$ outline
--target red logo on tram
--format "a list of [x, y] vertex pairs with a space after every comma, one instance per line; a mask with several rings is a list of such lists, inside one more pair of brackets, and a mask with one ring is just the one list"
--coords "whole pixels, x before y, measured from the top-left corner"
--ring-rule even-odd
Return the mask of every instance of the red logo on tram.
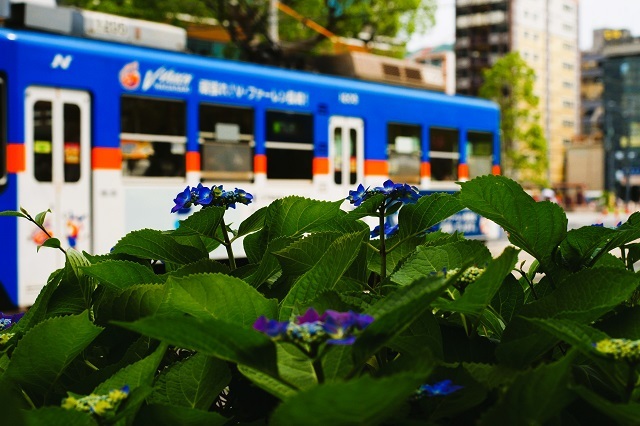
[[135, 61], [125, 65], [119, 72], [119, 79], [121, 84], [124, 88], [129, 90], [133, 90], [137, 89], [140, 85], [141, 79], [141, 75], [139, 71], [139, 62]]

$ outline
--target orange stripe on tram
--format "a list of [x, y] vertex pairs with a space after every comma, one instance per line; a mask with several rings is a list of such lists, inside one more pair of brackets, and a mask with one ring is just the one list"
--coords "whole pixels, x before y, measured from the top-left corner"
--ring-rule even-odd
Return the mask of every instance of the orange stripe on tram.
[[421, 165], [421, 177], [430, 177], [431, 175], [431, 171], [430, 162], [422, 162]]
[[365, 160], [364, 165], [364, 171], [365, 175], [388, 175], [388, 164], [386, 160]]
[[186, 155], [186, 171], [189, 172], [196, 172], [200, 171], [201, 166], [201, 162], [200, 153], [198, 152], [187, 152]]
[[25, 152], [25, 148], [24, 144], [16, 143], [9, 143], [7, 146], [7, 173], [19, 173], [25, 171], [26, 165]]
[[469, 169], [467, 164], [462, 163], [458, 165], [458, 178], [461, 179], [468, 179], [469, 175]]
[[313, 174], [316, 175], [324, 175], [329, 174], [329, 159], [325, 157], [317, 157], [313, 159]]
[[257, 154], [255, 155], [254, 156], [254, 173], [259, 173], [266, 174], [267, 170], [267, 160], [266, 155], [262, 154]]
[[92, 150], [92, 169], [121, 169], [122, 165], [122, 154], [120, 148], [104, 147], [93, 147]]

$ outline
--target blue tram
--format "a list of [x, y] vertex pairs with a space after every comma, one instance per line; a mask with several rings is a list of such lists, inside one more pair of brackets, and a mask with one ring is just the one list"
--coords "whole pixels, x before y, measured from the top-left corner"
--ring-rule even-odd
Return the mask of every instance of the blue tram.
[[[94, 253], [106, 253], [125, 232], [143, 228], [170, 229], [176, 226], [176, 215], [171, 215], [172, 199], [183, 187], [201, 182], [242, 188], [255, 195], [255, 203], [236, 212], [235, 224], [256, 209], [279, 197], [295, 194], [329, 200], [344, 198], [358, 183], [377, 186], [388, 178], [418, 186], [423, 191], [458, 190], [455, 182], [490, 173], [499, 173], [499, 109], [493, 102], [397, 86], [204, 57], [164, 49], [36, 31], [26, 28], [0, 28], [0, 210], [17, 210], [21, 206], [33, 213], [51, 209], [44, 226], [68, 246]], [[64, 259], [57, 250], [35, 250], [45, 237], [29, 222], [11, 217], [1, 217], [0, 282], [11, 302], [22, 307], [32, 304], [51, 271], [62, 266]]]

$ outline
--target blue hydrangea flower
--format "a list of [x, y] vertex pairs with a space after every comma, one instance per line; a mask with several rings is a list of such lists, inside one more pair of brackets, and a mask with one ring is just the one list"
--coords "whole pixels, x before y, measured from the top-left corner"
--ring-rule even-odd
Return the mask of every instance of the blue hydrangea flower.
[[395, 183], [389, 179], [384, 182], [382, 186], [376, 187], [372, 189], [365, 189], [361, 183], [355, 191], [349, 191], [349, 195], [346, 199], [350, 201], [350, 203], [357, 207], [364, 201], [375, 195], [380, 194], [385, 195], [385, 205], [389, 206], [398, 202], [407, 203], [417, 200], [420, 196], [418, 189], [407, 184]]
[[188, 185], [185, 190], [177, 195], [177, 196], [174, 200], [175, 206], [171, 209], [171, 213], [175, 213], [179, 210], [190, 207], [192, 198], [191, 194], [191, 190]]
[[368, 187], [366, 190], [362, 184], [359, 184], [358, 188], [354, 191], [349, 191], [349, 195], [346, 199], [350, 201], [350, 203], [357, 207], [358, 206], [370, 196], [368, 192]]
[[327, 310], [324, 315], [324, 331], [332, 338], [327, 341], [328, 344], [345, 345], [350, 345], [355, 342], [356, 336], [352, 334], [352, 330], [363, 330], [374, 321], [374, 317], [364, 314], [359, 314], [349, 311], [343, 313], [331, 310]]
[[259, 317], [253, 325], [254, 329], [263, 333], [276, 340], [283, 340], [306, 345], [325, 343], [336, 345], [345, 345], [354, 344], [356, 337], [354, 332], [366, 328], [373, 320], [373, 316], [358, 314], [351, 311], [345, 313], [329, 310], [320, 316], [314, 308], [309, 308], [303, 315], [295, 317], [292, 321], [282, 322], [270, 320], [263, 316]]
[[[384, 232], [386, 237], [389, 237], [394, 235], [398, 232], [399, 228], [397, 224], [395, 225], [390, 225], [389, 223], [385, 223], [385, 225]], [[379, 226], [376, 226], [370, 233], [370, 237], [373, 238], [380, 236], [380, 233]]]
[[7, 315], [4, 314], [0, 312], [0, 331], [5, 330], [10, 328], [19, 320], [24, 316], [24, 313], [11, 314]]
[[205, 206], [210, 204], [213, 200], [212, 190], [209, 188], [203, 186], [202, 183], [199, 183], [196, 189], [196, 198], [195, 203]]
[[247, 205], [251, 203], [253, 196], [245, 191], [237, 188], [232, 191], [225, 191], [222, 185], [217, 186], [215, 185], [210, 188], [208, 188], [199, 183], [197, 187], [188, 187], [174, 199], [175, 206], [171, 210], [172, 213], [191, 206], [191, 205], [214, 206], [228, 208], [235, 208], [235, 203], [239, 203]]
[[422, 385], [416, 392], [418, 397], [425, 396], [431, 397], [438, 396], [445, 396], [455, 392], [463, 388], [463, 386], [453, 385], [451, 380], [447, 379], [436, 383], [432, 385], [426, 384]]
[[267, 335], [272, 338], [277, 338], [286, 335], [287, 329], [288, 324], [289, 326], [289, 321], [282, 322], [275, 320], [269, 319], [264, 316], [261, 316], [254, 322], [253, 327], [254, 329], [263, 333]]

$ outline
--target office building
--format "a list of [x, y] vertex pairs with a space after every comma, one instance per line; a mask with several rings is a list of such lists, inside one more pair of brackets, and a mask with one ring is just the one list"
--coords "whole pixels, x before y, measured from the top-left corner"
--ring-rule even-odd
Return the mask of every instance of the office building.
[[539, 115], [548, 142], [549, 168], [549, 179], [552, 183], [565, 181], [565, 150], [579, 130], [580, 59], [578, 41], [578, 18], [579, 2], [575, 0], [456, 0], [456, 89], [459, 94], [477, 95], [483, 82], [482, 71], [492, 66], [497, 60], [508, 52], [517, 51], [535, 72], [536, 76], [534, 91], [539, 98]]

